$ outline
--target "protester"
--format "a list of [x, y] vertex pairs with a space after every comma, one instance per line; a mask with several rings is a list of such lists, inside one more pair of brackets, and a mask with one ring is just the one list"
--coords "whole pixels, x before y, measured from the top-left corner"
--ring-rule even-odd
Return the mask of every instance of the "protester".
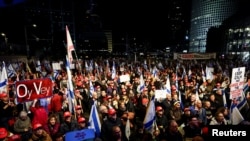
[[57, 87], [54, 87], [53, 95], [50, 100], [50, 109], [51, 113], [52, 113], [56, 115], [58, 119], [58, 122], [62, 122], [63, 120], [63, 111], [62, 106], [63, 108], [63, 102], [65, 99], [66, 98], [62, 96], [64, 95], [63, 91], [59, 91], [61, 90]]
[[14, 132], [21, 135], [22, 140], [28, 140], [30, 137], [32, 133], [32, 126], [31, 121], [26, 111], [21, 111], [18, 118], [16, 120], [14, 124]]
[[43, 125], [43, 126], [47, 124], [48, 117], [48, 113], [44, 107], [40, 104], [40, 100], [36, 99], [35, 99], [32, 104], [30, 108], [30, 110], [32, 114], [33, 118], [32, 116], [31, 122], [32, 120], [32, 125], [36, 125], [34, 124], [39, 123]]
[[193, 117], [190, 117], [188, 124], [184, 127], [185, 135], [185, 140], [188, 141], [188, 140], [191, 141], [192, 139], [193, 138], [198, 135], [201, 135], [202, 133], [202, 123], [200, 123], [199, 119], [195, 116], [191, 116]]
[[77, 121], [73, 118], [71, 113], [69, 111], [65, 111], [63, 116], [64, 118], [64, 120], [61, 124], [60, 128], [60, 132], [64, 134], [64, 135], [68, 132], [78, 130], [78, 125]]
[[107, 120], [106, 120], [103, 122], [101, 128], [102, 126], [101, 131], [101, 139], [104, 141], [108, 141], [112, 140], [112, 129], [114, 126], [118, 126], [121, 127], [122, 123], [121, 119], [119, 118], [121, 117], [117, 117], [116, 110], [112, 108], [108, 110], [108, 116]]
[[35, 123], [37, 124], [34, 124], [32, 128], [33, 130], [33, 132], [29, 140], [30, 141], [52, 141], [52, 140], [49, 134], [47, 134], [47, 132], [43, 129], [43, 125], [39, 123]]
[[219, 111], [215, 113], [215, 117], [213, 117], [210, 123], [210, 125], [227, 125], [228, 123], [225, 118], [223, 113], [220, 111]]
[[43, 126], [44, 130], [48, 133], [53, 140], [55, 139], [56, 132], [57, 134], [60, 130], [60, 122], [59, 124], [58, 119], [56, 115], [55, 114], [51, 114], [48, 119], [47, 124], [46, 124]]
[[9, 99], [9, 95], [5, 92], [1, 93], [0, 94], [0, 116], [1, 114], [0, 119], [0, 127], [5, 127], [3, 128], [9, 129], [8, 121], [13, 117], [13, 115], [15, 104], [11, 101]]
[[78, 130], [87, 129], [88, 127], [87, 128], [87, 123], [85, 122], [87, 122], [85, 118], [83, 117], [79, 117], [77, 121], [78, 123]]
[[[220, 109], [226, 108], [221, 99], [223, 89], [227, 86], [227, 92], [230, 85], [229, 76], [219, 71], [217, 65], [216, 60], [206, 60], [190, 61], [186, 60], [182, 62], [178, 60], [160, 60], [148, 59], [146, 64], [139, 62], [131, 62], [123, 58], [111, 58], [99, 59], [95, 58], [93, 60], [84, 60], [89, 66], [82, 69], [74, 68], [71, 69], [72, 73], [73, 91], [74, 97], [69, 96], [68, 75], [63, 66], [59, 72], [59, 77], [54, 78], [53, 95], [47, 98], [50, 106], [48, 110], [39, 104], [40, 99], [35, 99], [25, 102], [16, 104], [23, 105], [18, 108], [27, 112], [31, 111], [30, 118], [33, 124], [39, 123], [43, 125], [44, 130], [48, 131], [46, 126], [50, 127], [54, 123], [60, 123], [59, 133], [54, 135], [53, 140], [64, 140], [64, 136], [66, 136], [68, 132], [75, 133], [80, 129], [90, 127], [88, 117], [91, 116], [90, 109], [91, 105], [96, 104], [98, 113], [95, 118], [99, 117], [101, 125], [101, 139], [104, 141], [113, 139], [112, 127], [117, 126], [121, 129], [122, 138], [125, 136], [125, 124], [128, 119], [131, 124], [131, 131], [130, 140], [153, 140], [158, 141], [169, 140], [173, 137], [181, 139], [181, 135], [188, 136], [188, 132], [185, 134], [182, 130], [184, 126], [190, 126], [189, 118], [195, 115], [199, 115], [199, 119], [203, 126], [210, 125], [225, 125], [231, 122], [229, 109], [220, 111], [224, 118], [216, 112]], [[150, 110], [149, 103], [152, 96], [158, 96], [154, 104], [155, 122], [159, 127], [153, 128], [154, 132], [149, 132], [141, 122], [144, 122], [146, 113]], [[7, 109], [0, 109], [0, 115], [4, 115], [8, 114], [8, 116], [1, 116], [0, 119], [5, 121], [9, 118], [15, 117], [12, 112], [11, 103], [8, 99], [8, 95], [1, 95], [1, 104], [6, 105]], [[23, 73], [19, 72], [18, 81], [21, 80], [27, 81], [38, 78], [31, 71], [27, 72], [25, 68]], [[202, 77], [202, 70], [205, 65], [214, 68], [211, 77]], [[239, 112], [249, 121], [250, 109], [241, 108]], [[120, 65], [116, 67], [116, 74], [112, 74], [111, 66], [106, 63], [112, 61]], [[244, 85], [244, 93], [249, 102], [249, 85]], [[126, 113], [133, 115], [134, 119], [125, 118]], [[237, 67], [232, 64], [224, 64], [230, 69]], [[80, 117], [85, 118], [85, 122], [76, 122]], [[39, 79], [46, 77], [51, 77], [51, 72], [48, 72], [48, 76], [39, 76]], [[7, 122], [1, 122], [0, 125], [7, 128]], [[14, 124], [18, 124], [21, 116], [18, 116]], [[56, 115], [56, 122], [50, 115]], [[157, 63], [163, 63], [162, 67], [158, 67]], [[166, 80], [169, 78], [169, 87]], [[166, 120], [161, 120], [162, 117], [166, 117]], [[91, 65], [91, 61], [96, 65]], [[18, 80], [13, 77], [13, 81]], [[83, 128], [78, 128], [80, 124]], [[227, 107], [230, 104], [228, 100]], [[226, 124], [223, 119], [227, 120]], [[92, 81], [93, 87], [90, 84]], [[50, 119], [53, 119], [49, 124]]]
[[166, 131], [164, 139], [171, 141], [183, 141], [183, 136], [180, 132], [178, 128], [179, 125], [178, 124], [175, 120], [170, 120], [168, 125], [169, 125]]
[[1, 126], [0, 131], [0, 140], [6, 141], [5, 140], [8, 136], [8, 132], [6, 128], [2, 128]]

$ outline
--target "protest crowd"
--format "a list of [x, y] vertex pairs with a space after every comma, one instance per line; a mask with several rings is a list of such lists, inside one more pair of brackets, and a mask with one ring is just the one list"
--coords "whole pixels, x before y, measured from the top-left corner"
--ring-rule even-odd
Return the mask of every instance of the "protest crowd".
[[[73, 69], [68, 66], [67, 59], [65, 64], [60, 64], [62, 69], [55, 71], [49, 64], [49, 68], [42, 63], [38, 67], [34, 61], [33, 64], [25, 62], [20, 63], [19, 67], [14, 69], [15, 73], [12, 76], [7, 69], [8, 78], [7, 91], [1, 91], [0, 98], [0, 141], [53, 141], [74, 140], [78, 132], [90, 129], [94, 129], [94, 136], [91, 140], [110, 141], [204, 141], [208, 135], [208, 126], [213, 125], [227, 126], [228, 125], [250, 125], [250, 111], [248, 107], [250, 100], [249, 90], [250, 82], [250, 76], [248, 73], [248, 67], [241, 61], [232, 62], [232, 60], [223, 59], [219, 60], [212, 59], [208, 60], [168, 60], [164, 61], [155, 59], [129, 62], [124, 58], [110, 58], [106, 59], [99, 59], [87, 60], [83, 63], [76, 63]], [[41, 79], [50, 78], [52, 85], [52, 95], [48, 97], [38, 98], [20, 102], [23, 97], [17, 94], [17, 83]], [[240, 99], [232, 98], [230, 92], [231, 84], [232, 68], [245, 67], [244, 80], [244, 87], [241, 92]], [[232, 108], [235, 108], [238, 112], [239, 116], [233, 115]], [[88, 132], [84, 132], [82, 139], [88, 136]], [[236, 116], [237, 119], [232, 120], [232, 116]], [[9, 62], [6, 67], [12, 65]], [[72, 132], [73, 136], [67, 135]], [[1, 73], [3, 74], [3, 66]]]

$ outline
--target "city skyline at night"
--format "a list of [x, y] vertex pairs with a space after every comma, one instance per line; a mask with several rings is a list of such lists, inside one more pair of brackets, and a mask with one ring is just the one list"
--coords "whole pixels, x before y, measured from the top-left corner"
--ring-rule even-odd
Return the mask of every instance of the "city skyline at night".
[[[0, 32], [5, 34], [8, 40], [6, 41], [10, 44], [12, 43], [25, 45], [28, 40], [30, 45], [36, 46], [41, 50], [50, 50], [54, 47], [55, 51], [65, 45], [65, 26], [68, 25], [75, 44], [77, 48], [100, 50], [107, 49], [107, 42], [109, 42], [106, 36], [112, 34], [113, 50], [119, 50], [126, 51], [126, 43], [130, 43], [131, 48], [138, 48], [142, 51], [156, 49], [165, 49], [166, 47], [170, 47], [172, 51], [181, 52], [188, 49], [189, 46], [191, 17], [191, 1], [185, 0], [170, 0], [165, 3], [161, 2], [154, 3], [150, 1], [144, 2], [137, 2], [130, 0], [113, 1], [109, 0], [105, 1], [97, 0], [93, 0], [79, 1], [75, 0], [71, 1], [63, 0], [47, 1], [29, 0], [12, 0], [12, 2], [7, 0], [8, 5], [1, 3], [0, 2], [1, 18], [4, 19], [0, 28]], [[0, 40], [3, 45], [5, 40], [2, 36]], [[33, 28], [33, 24], [37, 24], [36, 28]]]

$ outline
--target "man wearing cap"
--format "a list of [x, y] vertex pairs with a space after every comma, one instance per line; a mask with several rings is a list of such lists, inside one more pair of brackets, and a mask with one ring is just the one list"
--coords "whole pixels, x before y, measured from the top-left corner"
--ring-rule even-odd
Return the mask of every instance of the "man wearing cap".
[[9, 98], [8, 94], [4, 92], [5, 93], [1, 93], [0, 96], [0, 116], [1, 114], [0, 119], [0, 127], [4, 127], [8, 130], [9, 130], [9, 126], [8, 124], [9, 118], [10, 120], [13, 116], [13, 113], [15, 108], [15, 104], [9, 100]]
[[111, 107], [108, 111], [108, 116], [107, 120], [103, 121], [101, 130], [101, 137], [103, 141], [108, 141], [112, 140], [112, 129], [114, 126], [118, 126], [121, 127], [122, 123], [121, 119], [119, 118], [121, 117], [117, 117], [116, 110], [112, 108]]
[[52, 140], [49, 134], [43, 129], [43, 125], [39, 123], [35, 123], [37, 124], [34, 124], [32, 128], [33, 130], [32, 136], [30, 137], [29, 141], [52, 141]]
[[78, 123], [78, 130], [87, 129], [88, 128], [86, 123], [86, 119], [83, 117], [79, 117], [77, 121]]
[[155, 110], [156, 110], [156, 122], [158, 127], [160, 131], [160, 134], [164, 135], [163, 134], [165, 133], [165, 129], [167, 126], [168, 120], [164, 113], [164, 111], [162, 107], [161, 106], [157, 106]]
[[181, 119], [183, 113], [181, 109], [180, 102], [181, 101], [178, 101], [174, 102], [172, 109], [170, 111], [170, 118], [174, 120], [180, 125]]
[[8, 136], [8, 130], [7, 132], [6, 128], [0, 128], [0, 139], [1, 141], [5, 141], [5, 140]]
[[79, 117], [83, 117], [83, 113], [82, 106], [80, 105], [76, 105], [75, 108], [75, 116], [77, 120]]
[[71, 113], [69, 111], [65, 111], [63, 116], [64, 118], [64, 120], [60, 127], [60, 132], [64, 134], [70, 131], [74, 131], [78, 129], [78, 125], [77, 121], [73, 118], [72, 117]]

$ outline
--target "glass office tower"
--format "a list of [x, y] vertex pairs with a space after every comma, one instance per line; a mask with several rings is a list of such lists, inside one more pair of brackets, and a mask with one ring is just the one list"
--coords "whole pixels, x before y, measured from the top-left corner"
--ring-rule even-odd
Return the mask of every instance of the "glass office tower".
[[191, 16], [190, 31], [190, 33], [189, 52], [206, 52], [206, 43], [207, 33], [210, 27], [219, 27], [225, 19], [229, 17], [235, 13], [237, 11], [238, 7], [238, 0], [192, 0]]

